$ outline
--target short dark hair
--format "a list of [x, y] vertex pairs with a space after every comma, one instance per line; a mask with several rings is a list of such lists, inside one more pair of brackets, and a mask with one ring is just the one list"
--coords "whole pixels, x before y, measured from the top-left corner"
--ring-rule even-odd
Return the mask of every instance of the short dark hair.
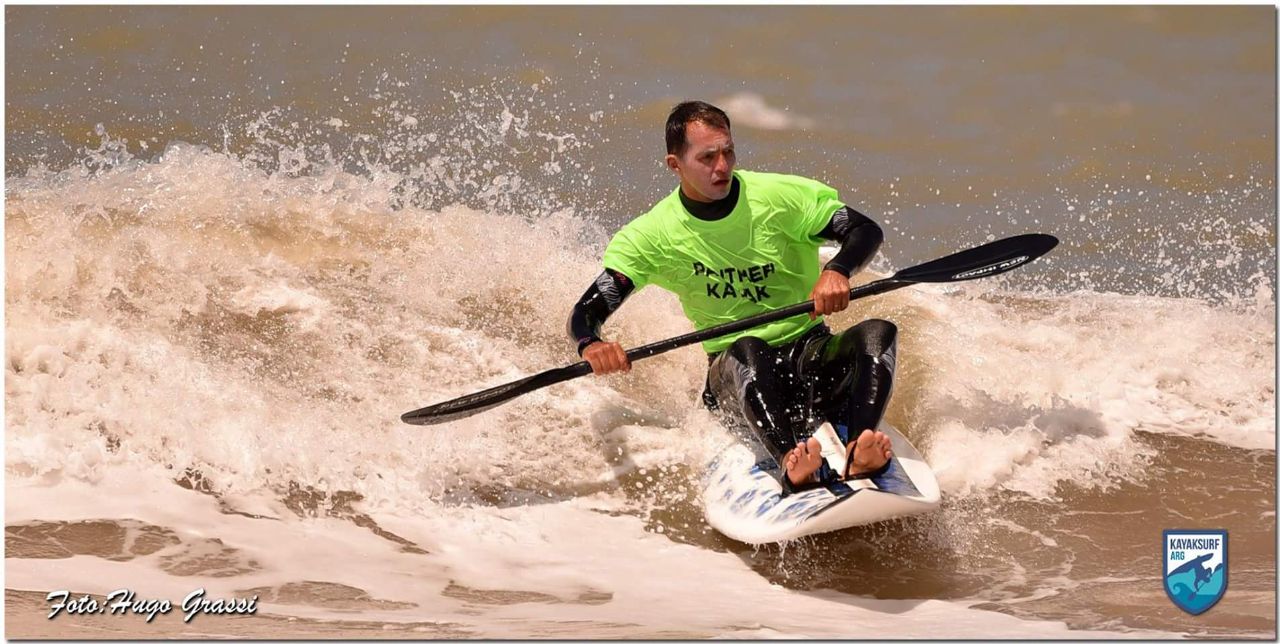
[[666, 144], [668, 154], [681, 155], [687, 148], [686, 127], [688, 123], [696, 121], [717, 129], [730, 130], [730, 120], [726, 113], [718, 107], [702, 101], [688, 101], [677, 104], [671, 111], [666, 123]]

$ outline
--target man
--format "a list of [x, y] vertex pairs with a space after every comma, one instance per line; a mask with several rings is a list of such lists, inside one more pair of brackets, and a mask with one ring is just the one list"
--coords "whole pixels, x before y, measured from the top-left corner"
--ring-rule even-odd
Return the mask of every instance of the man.
[[[697, 101], [678, 104], [671, 112], [666, 125], [667, 165], [679, 178], [680, 186], [646, 213], [627, 224], [613, 238], [603, 256], [604, 270], [574, 307], [568, 327], [579, 352], [597, 375], [629, 371], [630, 364], [621, 345], [600, 338], [600, 327], [631, 293], [651, 283], [674, 292], [695, 328], [702, 329], [813, 299], [816, 311], [702, 343], [711, 360], [703, 404], [720, 414], [734, 430], [753, 432], [785, 469], [781, 479], [785, 494], [838, 478], [865, 478], [886, 467], [892, 455], [888, 437], [875, 429], [889, 400], [896, 347], [896, 327], [885, 320], [869, 320], [833, 336], [821, 316], [848, 308], [850, 275], [866, 267], [884, 238], [878, 224], [839, 201], [836, 191], [816, 181], [800, 177], [735, 170], [735, 153], [728, 115], [712, 105]], [[850, 430], [846, 472], [831, 472], [824, 462], [813, 430], [822, 420], [846, 424]], [[841, 243], [838, 254], [819, 271], [817, 249], [825, 239]]]

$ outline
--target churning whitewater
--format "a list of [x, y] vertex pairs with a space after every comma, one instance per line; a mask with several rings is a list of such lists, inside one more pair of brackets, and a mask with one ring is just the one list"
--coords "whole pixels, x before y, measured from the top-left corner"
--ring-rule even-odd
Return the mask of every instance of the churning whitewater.
[[[652, 605], [674, 583], [702, 584], [715, 569], [737, 593], [775, 597], [768, 584], [724, 551], [740, 551], [704, 526], [693, 490], [701, 466], [729, 437], [696, 403], [705, 359], [695, 349], [663, 355], [619, 378], [585, 379], [534, 393], [498, 409], [436, 428], [402, 426], [399, 411], [508, 381], [575, 359], [563, 332], [563, 314], [594, 267], [602, 230], [563, 211], [538, 220], [458, 206], [439, 209], [389, 208], [384, 184], [331, 166], [308, 177], [262, 171], [242, 159], [188, 144], [174, 144], [153, 161], [127, 160], [104, 172], [38, 172], [9, 180], [7, 252], [8, 521], [45, 540], [92, 522], [122, 545], [110, 555], [76, 551], [60, 569], [41, 559], [9, 560], [9, 578], [103, 594], [114, 579], [151, 583], [156, 595], [199, 583], [228, 593], [267, 588], [263, 612], [326, 619], [349, 618], [348, 610], [391, 623], [447, 620], [461, 636], [508, 637], [530, 632], [493, 626], [525, 602], [489, 601], [493, 615], [473, 626], [449, 588], [525, 594], [566, 605], [546, 612], [547, 633], [605, 636], [707, 635], [725, 632], [760, 609], [757, 597], [710, 620], [677, 612], [679, 594]], [[868, 316], [894, 318], [903, 329], [900, 384], [888, 418], [908, 432], [937, 471], [950, 507], [939, 515], [878, 529], [930, 544], [921, 552], [893, 550], [908, 561], [944, 549], [964, 552], [987, 531], [1055, 543], [1054, 532], [986, 516], [976, 507], [1015, 497], [1070, 513], [1074, 497], [1163, 478], [1149, 433], [1257, 450], [1275, 441], [1268, 362], [1273, 351], [1268, 300], [1234, 308], [1160, 297], [1018, 291], [1015, 275], [985, 283], [915, 287], [858, 303], [833, 325]], [[611, 331], [628, 346], [688, 331], [674, 299], [649, 289], [610, 322]], [[926, 602], [925, 614], [1032, 636], [1062, 634], [1052, 623], [1008, 623], [997, 613], [963, 611], [960, 606], [1001, 596], [987, 591], [950, 603]], [[816, 611], [824, 596], [797, 592], [776, 606], [779, 635], [840, 636], [840, 620], [790, 620], [784, 607]], [[136, 549], [148, 534], [178, 549], [158, 558]], [[284, 556], [266, 543], [304, 538], [309, 547]], [[886, 632], [925, 635], [929, 628], [903, 621]], [[850, 598], [846, 611], [880, 610], [878, 603]], [[1016, 566], [1016, 556], [987, 552], [1000, 566]], [[364, 598], [334, 603], [332, 587]], [[765, 577], [795, 575], [780, 561]], [[611, 603], [631, 616], [617, 627]], [[1031, 576], [1022, 587], [1061, 583]], [[360, 552], [360, 565], [332, 566]], [[1218, 378], [1224, 368], [1245, 377]]]
[[[726, 15], [720, 7], [24, 7], [6, 9], [5, 347], [6, 637], [345, 638], [1073, 638], [1275, 637], [1275, 288], [1274, 11], [1259, 7], [750, 7]], [[815, 177], [884, 227], [882, 252], [856, 284], [1002, 237], [1045, 232], [1062, 240], [1054, 252], [1004, 275], [960, 283], [918, 285], [859, 300], [827, 321], [838, 330], [878, 317], [899, 328], [896, 377], [886, 419], [920, 449], [942, 488], [937, 511], [755, 548], [709, 528], [698, 491], [706, 463], [734, 439], [699, 403], [708, 362], [696, 345], [642, 361], [628, 375], [575, 378], [462, 420], [427, 427], [402, 424], [399, 414], [578, 361], [564, 326], [614, 232], [676, 186], [661, 162], [664, 114], [683, 98], [707, 99], [730, 112], [741, 168]], [[1161, 584], [1163, 529], [1227, 530], [1230, 587], [1213, 609], [1193, 618], [1173, 604]], [[606, 336], [631, 348], [692, 330], [674, 296], [646, 287], [607, 321]], [[119, 590], [164, 615], [49, 614], [54, 597], [101, 599]], [[226, 608], [255, 600], [255, 615], [200, 614], [185, 622], [181, 602], [194, 593]], [[659, 31], [683, 50], [656, 47]]]

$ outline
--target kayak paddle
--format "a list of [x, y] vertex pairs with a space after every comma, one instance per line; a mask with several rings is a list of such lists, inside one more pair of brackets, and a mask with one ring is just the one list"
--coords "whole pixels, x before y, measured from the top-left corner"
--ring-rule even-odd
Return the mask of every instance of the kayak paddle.
[[[851, 300], [883, 293], [917, 283], [943, 283], [975, 279], [1004, 273], [1044, 255], [1059, 243], [1054, 236], [1043, 234], [1025, 234], [992, 242], [899, 271], [892, 276], [849, 289]], [[464, 418], [500, 405], [529, 392], [591, 373], [590, 363], [582, 362], [550, 370], [513, 382], [405, 413], [401, 417], [402, 422], [418, 425], [436, 424]], [[625, 352], [631, 362], [692, 344], [705, 341], [768, 323], [813, 311], [815, 302], [809, 301], [631, 349]]]

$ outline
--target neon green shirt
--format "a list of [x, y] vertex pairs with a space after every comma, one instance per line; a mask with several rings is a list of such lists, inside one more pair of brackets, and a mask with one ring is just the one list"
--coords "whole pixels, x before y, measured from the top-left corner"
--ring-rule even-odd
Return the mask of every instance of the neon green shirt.
[[[734, 174], [740, 182], [738, 202], [730, 214], [717, 221], [705, 221], [690, 215], [681, 202], [678, 188], [647, 212], [628, 223], [613, 237], [603, 256], [603, 266], [628, 276], [638, 290], [651, 283], [677, 294], [686, 317], [700, 330], [806, 301], [820, 274], [818, 248], [823, 240], [816, 235], [828, 224], [834, 212], [843, 206], [835, 190], [817, 181], [797, 176], [736, 170]], [[803, 314], [702, 343], [708, 354], [722, 351], [737, 339], [748, 335], [758, 337], [775, 346], [794, 340], [822, 321]]]

